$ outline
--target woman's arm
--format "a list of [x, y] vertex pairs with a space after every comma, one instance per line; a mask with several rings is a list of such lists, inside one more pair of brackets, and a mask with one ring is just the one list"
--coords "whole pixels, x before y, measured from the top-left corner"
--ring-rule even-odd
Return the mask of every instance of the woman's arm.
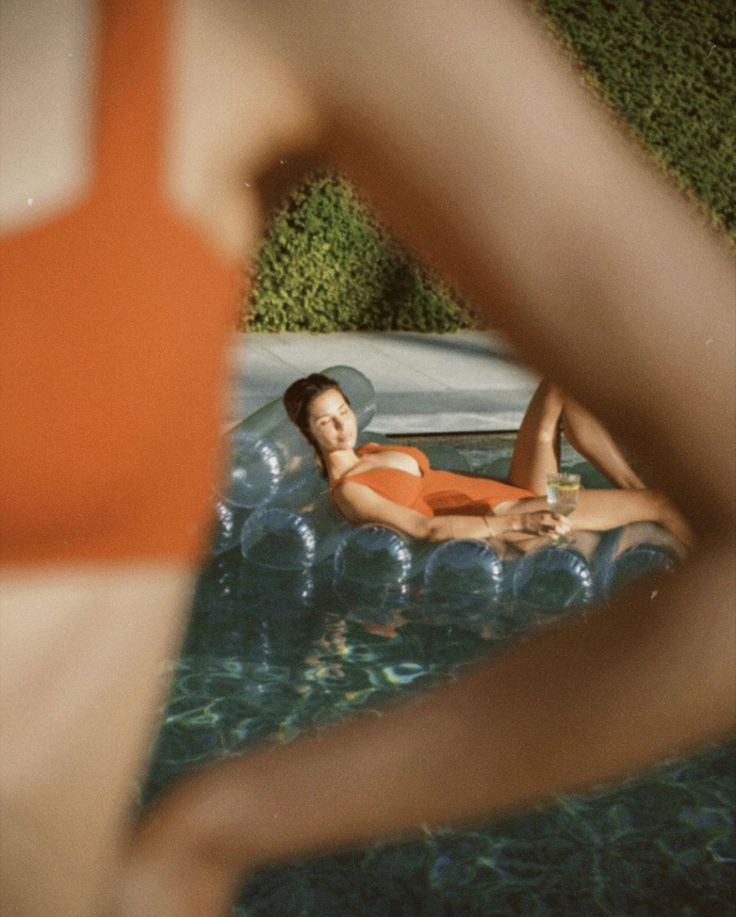
[[497, 516], [490, 513], [484, 516], [474, 516], [454, 514], [429, 516], [396, 503], [378, 494], [365, 484], [353, 481], [346, 481], [334, 490], [334, 499], [342, 514], [352, 523], [357, 525], [371, 523], [389, 528], [407, 537], [430, 541], [443, 541], [455, 539], [467, 539], [486, 540], [490, 538], [498, 541], [517, 540], [519, 533], [541, 535], [566, 534], [570, 526], [569, 520], [562, 516], [546, 511], [538, 511], [530, 513], [511, 513]]

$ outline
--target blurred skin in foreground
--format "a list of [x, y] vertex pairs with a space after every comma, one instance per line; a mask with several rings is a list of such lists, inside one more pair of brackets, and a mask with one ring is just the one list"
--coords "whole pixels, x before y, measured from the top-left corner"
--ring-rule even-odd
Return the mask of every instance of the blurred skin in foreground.
[[[446, 3], [239, 3], [184, 0], [171, 8], [165, 191], [172, 211], [194, 222], [219, 250], [237, 258], [257, 241], [264, 207], [316, 162], [333, 161], [363, 188], [389, 223], [468, 294], [534, 368], [575, 397], [636, 455], [651, 485], [667, 493], [694, 529], [697, 547], [684, 571], [652, 600], [645, 585], [603, 612], [550, 629], [419, 700], [272, 748], [216, 763], [174, 784], [142, 824], [129, 830], [130, 784], [141, 774], [162, 694], [160, 663], [176, 651], [194, 570], [186, 563], [44, 565], [4, 569], [2, 645], [3, 787], [3, 909], [18, 914], [208, 915], [225, 913], [241, 881], [263, 865], [417, 829], [422, 823], [470, 823], [617, 777], [724, 736], [734, 727], [734, 402], [734, 267], [719, 239], [612, 126], [520, 6], [509, 1]], [[39, 221], [75, 205], [89, 180], [88, 119], [96, 18], [89, 3], [59, 4], [54, 42], [22, 42], [34, 5], [11, 18], [7, 41], [28, 53], [11, 57], [5, 87], [34, 86], [46, 105], [26, 115], [47, 132], [26, 156], [29, 133], [3, 132], [17, 165], [0, 199], [5, 227], [21, 227], [32, 217], [18, 203], [34, 169], [49, 189]]]

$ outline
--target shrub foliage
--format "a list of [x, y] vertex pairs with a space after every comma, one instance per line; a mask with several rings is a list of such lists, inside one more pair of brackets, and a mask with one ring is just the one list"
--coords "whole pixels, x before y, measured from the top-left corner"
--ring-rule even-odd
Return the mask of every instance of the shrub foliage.
[[624, 118], [665, 169], [700, 201], [732, 239], [736, 239], [736, 25], [736, 3], [732, 0], [538, 0], [537, 4], [554, 27], [563, 44], [569, 47], [588, 73], [588, 79]]
[[[725, 232], [736, 239], [736, 94], [736, 18], [733, 0], [536, 0], [535, 5], [546, 17], [560, 42], [572, 50], [581, 63], [581, 78], [592, 85], [620, 113], [654, 156], [687, 192], [693, 194]], [[249, 287], [247, 327], [260, 331], [410, 330], [440, 332], [467, 327], [473, 323], [465, 303], [436, 276], [410, 255], [381, 225], [344, 177], [322, 174], [295, 191], [269, 223]]]
[[411, 256], [383, 229], [346, 179], [337, 175], [320, 175], [296, 191], [271, 220], [254, 271], [249, 327], [259, 331], [414, 330], [441, 332], [469, 326], [470, 318], [446, 286]]

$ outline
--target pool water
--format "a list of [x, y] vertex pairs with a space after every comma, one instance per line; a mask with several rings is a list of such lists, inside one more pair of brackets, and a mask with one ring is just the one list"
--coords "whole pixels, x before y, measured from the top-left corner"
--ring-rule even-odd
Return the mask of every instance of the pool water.
[[[447, 915], [724, 915], [733, 913], [731, 898], [736, 878], [733, 812], [736, 773], [732, 746], [725, 745], [688, 759], [670, 761], [651, 773], [587, 797], [567, 796], [544, 808], [474, 830], [431, 829], [407, 844], [379, 843], [364, 850], [300, 862], [261, 873], [246, 885], [232, 913], [243, 917], [360, 917], [443, 917]], [[335, 596], [326, 570], [260, 575], [234, 550], [212, 560], [201, 575], [185, 646], [174, 666], [172, 691], [143, 796], [144, 803], [188, 767], [266, 740], [286, 742], [310, 726], [330, 722], [428, 686], [473, 661], [500, 651], [511, 635], [531, 623], [460, 608], [450, 614], [396, 594], [375, 602], [356, 596], [346, 612], [345, 596]], [[512, 452], [511, 438], [464, 438], [455, 445], [477, 473], [495, 473]], [[567, 446], [562, 462], [576, 460]]]

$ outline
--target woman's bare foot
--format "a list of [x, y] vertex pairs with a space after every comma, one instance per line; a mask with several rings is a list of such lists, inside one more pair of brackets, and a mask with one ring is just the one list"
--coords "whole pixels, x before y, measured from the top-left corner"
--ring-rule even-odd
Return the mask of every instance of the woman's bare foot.
[[679, 511], [667, 496], [661, 494], [659, 495], [662, 505], [662, 513], [659, 522], [665, 528], [679, 541], [688, 549], [693, 548], [695, 541], [694, 534], [692, 529]]

